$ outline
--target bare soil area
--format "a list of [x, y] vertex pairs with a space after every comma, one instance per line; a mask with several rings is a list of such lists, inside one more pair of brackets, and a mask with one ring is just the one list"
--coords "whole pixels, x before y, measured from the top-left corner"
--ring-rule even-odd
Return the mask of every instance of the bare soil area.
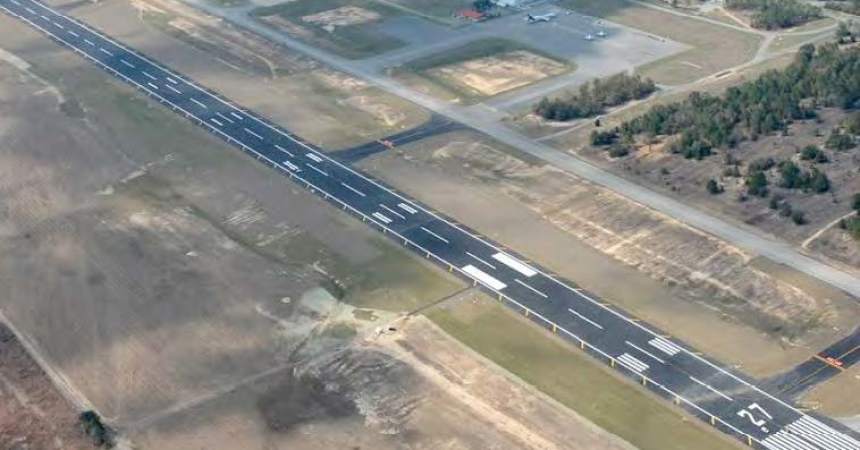
[[507, 376], [491, 363], [473, 354], [422, 317], [412, 317], [405, 321], [395, 321], [397, 332], [381, 334], [373, 332], [355, 339], [350, 346], [326, 355], [303, 360], [285, 371], [276, 373], [221, 397], [161, 420], [134, 437], [143, 447], [165, 449], [208, 448], [286, 449], [373, 448], [420, 449], [439, 448], [496, 448], [632, 450], [630, 445], [596, 427], [576, 414]]
[[[519, 159], [514, 151], [470, 133], [455, 133], [437, 137], [376, 156], [361, 164], [372, 173], [488, 235], [524, 253], [570, 279], [729, 364], [736, 365], [752, 375], [763, 376], [799, 362], [852, 329], [854, 320], [860, 313], [857, 303], [832, 290], [813, 290], [788, 275], [779, 277], [753, 263], [753, 258], [738, 249], [558, 170]], [[630, 270], [618, 268], [620, 262]]]
[[66, 400], [6, 325], [0, 323], [0, 448], [12, 450], [41, 449], [83, 449], [92, 447], [92, 443], [82, 432], [77, 420], [79, 412], [75, 406]]
[[567, 70], [567, 66], [557, 61], [526, 51], [520, 50], [474, 59], [451, 65], [433, 68], [427, 71], [428, 75], [439, 78], [445, 82], [458, 85], [463, 89], [470, 89], [479, 95], [490, 96], [530, 84], [545, 78], [560, 74]]
[[854, 418], [860, 418], [860, 397], [846, 394], [860, 392], [860, 366], [854, 366], [808, 392], [801, 400], [803, 404], [832, 417], [847, 419]]
[[313, 24], [321, 27], [330, 32], [334, 31], [336, 27], [354, 25], [378, 21], [382, 16], [376, 12], [354, 6], [344, 6], [341, 7], [301, 17], [302, 22]]

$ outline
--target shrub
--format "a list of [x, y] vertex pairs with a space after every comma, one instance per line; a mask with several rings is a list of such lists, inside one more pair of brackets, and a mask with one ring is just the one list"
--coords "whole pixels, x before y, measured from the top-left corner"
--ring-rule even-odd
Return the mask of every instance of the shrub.
[[713, 179], [709, 179], [706, 185], [706, 188], [708, 192], [712, 195], [716, 195], [721, 193], [724, 192], [724, 188], [715, 180]]
[[805, 215], [803, 211], [798, 210], [794, 210], [791, 214], [791, 218], [793, 222], [797, 225], [802, 225], [806, 223], [807, 223]]

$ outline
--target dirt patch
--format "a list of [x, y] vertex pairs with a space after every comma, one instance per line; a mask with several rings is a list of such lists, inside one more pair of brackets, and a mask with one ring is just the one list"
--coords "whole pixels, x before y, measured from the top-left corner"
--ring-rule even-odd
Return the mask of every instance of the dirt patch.
[[846, 393], [860, 392], [860, 366], [854, 366], [808, 392], [801, 400], [802, 404], [833, 417], [841, 418], [860, 417], [860, 399], [855, 395], [846, 395]]
[[0, 323], [0, 406], [0, 447], [7, 449], [89, 448], [93, 443], [82, 433], [77, 421], [79, 411], [66, 400], [13, 334], [4, 324]]
[[458, 64], [435, 68], [428, 71], [429, 74], [475, 91], [481, 95], [489, 96], [527, 85], [542, 79], [562, 73], [566, 70], [566, 66], [559, 62], [526, 51], [520, 50], [462, 62]]
[[332, 32], [338, 27], [354, 25], [378, 21], [382, 16], [378, 13], [354, 6], [345, 6], [331, 10], [325, 11], [301, 17], [302, 22], [313, 24], [321, 27], [327, 31]]

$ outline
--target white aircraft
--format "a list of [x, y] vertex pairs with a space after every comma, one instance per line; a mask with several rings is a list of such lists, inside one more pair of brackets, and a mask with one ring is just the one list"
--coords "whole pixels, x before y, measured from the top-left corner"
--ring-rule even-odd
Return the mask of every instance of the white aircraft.
[[603, 38], [607, 36], [607, 35], [606, 31], [601, 29], [595, 34], [599, 37]]
[[588, 41], [593, 41], [594, 39], [594, 35], [590, 33], [589, 33], [585, 35], [584, 39]]
[[527, 14], [526, 18], [526, 22], [531, 23], [548, 22], [555, 18], [558, 15], [555, 13], [550, 13], [542, 15], [537, 15]]

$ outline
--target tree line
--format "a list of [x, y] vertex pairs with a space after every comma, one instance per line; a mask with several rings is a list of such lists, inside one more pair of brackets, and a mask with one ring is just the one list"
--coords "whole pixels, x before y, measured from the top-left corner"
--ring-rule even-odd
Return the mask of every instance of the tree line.
[[656, 84], [650, 79], [644, 79], [639, 75], [630, 75], [626, 73], [621, 73], [605, 79], [596, 79], [582, 85], [576, 94], [554, 99], [544, 97], [534, 108], [534, 113], [548, 120], [563, 121], [596, 116], [603, 113], [606, 108], [620, 105], [632, 100], [645, 98], [657, 89]]
[[754, 12], [751, 18], [751, 26], [770, 30], [780, 28], [787, 28], [803, 24], [815, 19], [822, 17], [821, 9], [815, 6], [805, 4], [797, 0], [726, 0], [725, 6], [730, 9], [743, 10], [753, 10]]
[[847, 13], [856, 15], [860, 15], [860, 0], [829, 0], [825, 5], [826, 8], [835, 10]]
[[[786, 69], [769, 71], [757, 79], [729, 89], [720, 97], [698, 92], [691, 93], [684, 101], [663, 105], [656, 105], [643, 115], [622, 124], [615, 133], [622, 136], [646, 135], [652, 138], [660, 135], [673, 137], [669, 149], [686, 157], [700, 159], [709, 155], [716, 148], [733, 148], [745, 140], [756, 140], [760, 135], [787, 130], [788, 125], [794, 121], [816, 118], [816, 108], [827, 106], [847, 109], [860, 108], [860, 49], [840, 50], [836, 44], [827, 44], [817, 49], [812, 44], [802, 47], [795, 59]], [[843, 130], [839, 130], [832, 145], [842, 148], [854, 144], [855, 139]]]

